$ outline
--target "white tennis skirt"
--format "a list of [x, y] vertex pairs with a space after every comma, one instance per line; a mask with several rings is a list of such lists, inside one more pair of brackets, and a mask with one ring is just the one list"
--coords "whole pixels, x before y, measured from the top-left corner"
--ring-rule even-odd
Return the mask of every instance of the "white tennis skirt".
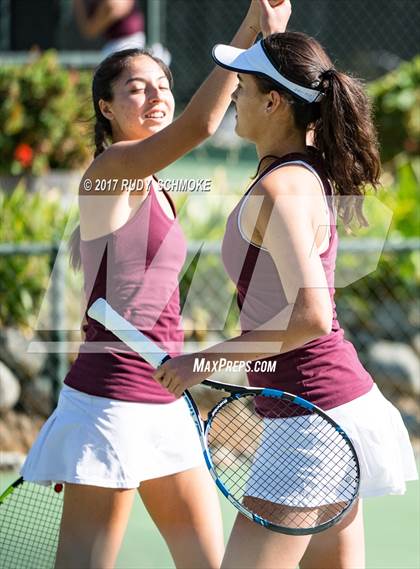
[[205, 464], [198, 434], [184, 397], [168, 404], [152, 404], [121, 401], [86, 394], [65, 385], [61, 391], [57, 408], [43, 426], [22, 467], [21, 474], [25, 480], [45, 484], [53, 482], [64, 482], [115, 488], [137, 488], [142, 481], [170, 475]]
[[[267, 457], [267, 452], [257, 453], [252, 465], [247, 487], [247, 495], [290, 506], [311, 507], [348, 500], [345, 468], [338, 470], [331, 485], [331, 473], [326, 484], [321, 472], [328, 472], [329, 464], [333, 464], [332, 456], [330, 462], [319, 432], [319, 442], [313, 441], [317, 433], [311, 429], [309, 416], [286, 419], [281, 419], [273, 430], [272, 420], [268, 419], [266, 437], [270, 437], [269, 441], [263, 438], [261, 448], [270, 448], [271, 457]], [[352, 441], [360, 462], [360, 485], [359, 494], [361, 498], [391, 494], [404, 494], [407, 481], [419, 479], [413, 451], [406, 428], [399, 412], [382, 394], [375, 384], [368, 393], [352, 401], [327, 411], [328, 415], [342, 427]], [[280, 448], [290, 425], [290, 420], [295, 422], [293, 430], [300, 432], [288, 446], [287, 453], [293, 453], [293, 457], [284, 457], [285, 448]], [[292, 473], [288, 472], [287, 463], [290, 458], [294, 464], [300, 464]], [[308, 450], [308, 436], [312, 441], [311, 446]], [[331, 452], [335, 455], [336, 449], [332, 448]], [[320, 469], [320, 461], [325, 462]]]

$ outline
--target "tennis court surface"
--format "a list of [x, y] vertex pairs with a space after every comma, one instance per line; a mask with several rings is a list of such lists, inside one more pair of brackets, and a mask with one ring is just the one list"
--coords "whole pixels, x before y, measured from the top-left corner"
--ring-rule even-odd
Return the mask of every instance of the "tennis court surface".
[[[367, 564], [367, 569], [420, 569], [420, 483], [411, 481], [408, 485], [408, 490], [405, 496], [390, 496], [370, 499], [365, 502], [365, 513]], [[139, 499], [136, 498], [124, 541], [117, 563], [117, 569], [170, 569], [174, 567], [164, 542]], [[237, 511], [223, 499], [221, 499], [226, 537], [228, 536]], [[10, 472], [0, 474], [0, 491], [2, 492], [18, 475]]]
[[[389, 496], [382, 498], [371, 498], [365, 502], [366, 548], [367, 552], [367, 569], [420, 569], [420, 502], [419, 489], [420, 485], [416, 482], [408, 483], [408, 492], [403, 496]], [[162, 540], [139, 500], [136, 500], [132, 513], [126, 537], [117, 564], [117, 569], [168, 569], [174, 566]], [[221, 503], [223, 509], [226, 538], [229, 533], [237, 511], [223, 499]]]

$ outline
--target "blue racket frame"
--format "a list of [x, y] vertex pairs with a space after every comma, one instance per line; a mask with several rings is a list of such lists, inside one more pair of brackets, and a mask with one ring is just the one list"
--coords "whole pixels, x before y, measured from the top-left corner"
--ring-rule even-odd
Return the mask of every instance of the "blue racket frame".
[[[296, 536], [320, 533], [337, 524], [350, 512], [357, 500], [360, 487], [360, 466], [354, 445], [344, 430], [319, 407], [300, 397], [281, 390], [266, 388], [251, 388], [239, 386], [229, 385], [209, 380], [205, 380], [201, 383], [211, 388], [230, 393], [228, 397], [223, 398], [209, 413], [206, 419], [202, 419], [197, 406], [190, 392], [185, 390], [184, 396], [198, 432], [205, 461], [208, 469], [215, 483], [221, 492], [238, 511], [252, 521], [272, 531]], [[213, 419], [220, 409], [231, 402], [250, 395], [273, 397], [294, 403], [304, 409], [318, 414], [328, 421], [346, 442], [352, 451], [357, 471], [356, 488], [353, 498], [340, 514], [331, 520], [312, 528], [291, 528], [273, 524], [246, 509], [238, 500], [234, 498], [218, 476], [207, 443], [208, 435]]]

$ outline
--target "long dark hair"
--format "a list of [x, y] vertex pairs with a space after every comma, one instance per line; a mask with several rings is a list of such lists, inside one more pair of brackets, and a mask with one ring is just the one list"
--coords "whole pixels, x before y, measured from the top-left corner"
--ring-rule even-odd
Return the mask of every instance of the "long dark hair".
[[[112, 129], [110, 121], [102, 114], [99, 105], [99, 100], [112, 101], [113, 97], [113, 84], [119, 77], [126, 67], [131, 58], [139, 56], [146, 56], [154, 60], [161, 68], [168, 80], [171, 90], [173, 87], [173, 76], [168, 66], [161, 60], [148, 51], [140, 48], [131, 48], [115, 52], [102, 61], [100, 65], [95, 70], [92, 83], [92, 98], [94, 110], [94, 141], [95, 145], [94, 158], [101, 154], [112, 142]], [[77, 226], [71, 235], [69, 243], [70, 255], [70, 262], [72, 267], [77, 270], [81, 267], [80, 248], [80, 226]]]
[[255, 77], [259, 90], [265, 94], [273, 90], [279, 91], [290, 101], [296, 127], [306, 132], [309, 128], [313, 129], [314, 145], [322, 156], [327, 174], [334, 186], [336, 194], [350, 197], [345, 200], [340, 200], [338, 211], [346, 226], [355, 215], [361, 225], [368, 225], [362, 210], [362, 199], [353, 199], [364, 195], [366, 185], [370, 184], [375, 188], [379, 185], [380, 169], [380, 161], [376, 131], [373, 122], [370, 102], [360, 81], [335, 69], [334, 65], [320, 44], [314, 39], [302, 33], [294, 32], [270, 35], [263, 40], [265, 49], [282, 74], [288, 79], [302, 86], [321, 90], [324, 94], [320, 102], [306, 103], [280, 88], [265, 78]]

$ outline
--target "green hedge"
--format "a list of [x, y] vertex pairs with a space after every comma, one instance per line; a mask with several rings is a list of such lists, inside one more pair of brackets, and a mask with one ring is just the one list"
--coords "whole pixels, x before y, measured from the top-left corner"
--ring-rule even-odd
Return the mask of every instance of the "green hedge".
[[[0, 191], [0, 210], [2, 214], [2, 222], [0, 226], [0, 242], [11, 243], [20, 243], [37, 242], [46, 243], [59, 242], [64, 232], [68, 218], [61, 205], [59, 195], [52, 192], [48, 194], [28, 193], [22, 182], [10, 195]], [[14, 255], [0, 258], [0, 327], [9, 325], [24, 328], [33, 329], [43, 297], [47, 289], [50, 276], [51, 276], [49, 255], [33, 256]]]
[[376, 81], [369, 86], [369, 93], [373, 99], [376, 123], [378, 128], [381, 145], [381, 156], [384, 163], [394, 159], [398, 155], [404, 152], [411, 156], [419, 155], [420, 148], [420, 55], [411, 61], [402, 64], [399, 68]]
[[0, 69], [0, 175], [18, 175], [22, 173], [42, 174], [52, 169], [76, 169], [81, 167], [92, 155], [89, 119], [93, 114], [90, 98], [91, 72], [67, 70], [60, 66], [55, 51], [47, 51], [26, 65], [5, 67]]
[[[93, 116], [90, 91], [92, 73], [88, 71], [67, 70], [59, 65], [56, 53], [51, 50], [34, 57], [32, 62], [22, 66], [6, 66], [0, 69], [0, 175], [17, 175], [23, 173], [41, 174], [51, 169], [80, 169], [92, 155], [91, 128], [89, 119]], [[382, 160], [387, 162], [403, 151], [411, 155], [418, 153], [420, 129], [420, 56], [368, 86], [373, 100], [381, 144]]]

